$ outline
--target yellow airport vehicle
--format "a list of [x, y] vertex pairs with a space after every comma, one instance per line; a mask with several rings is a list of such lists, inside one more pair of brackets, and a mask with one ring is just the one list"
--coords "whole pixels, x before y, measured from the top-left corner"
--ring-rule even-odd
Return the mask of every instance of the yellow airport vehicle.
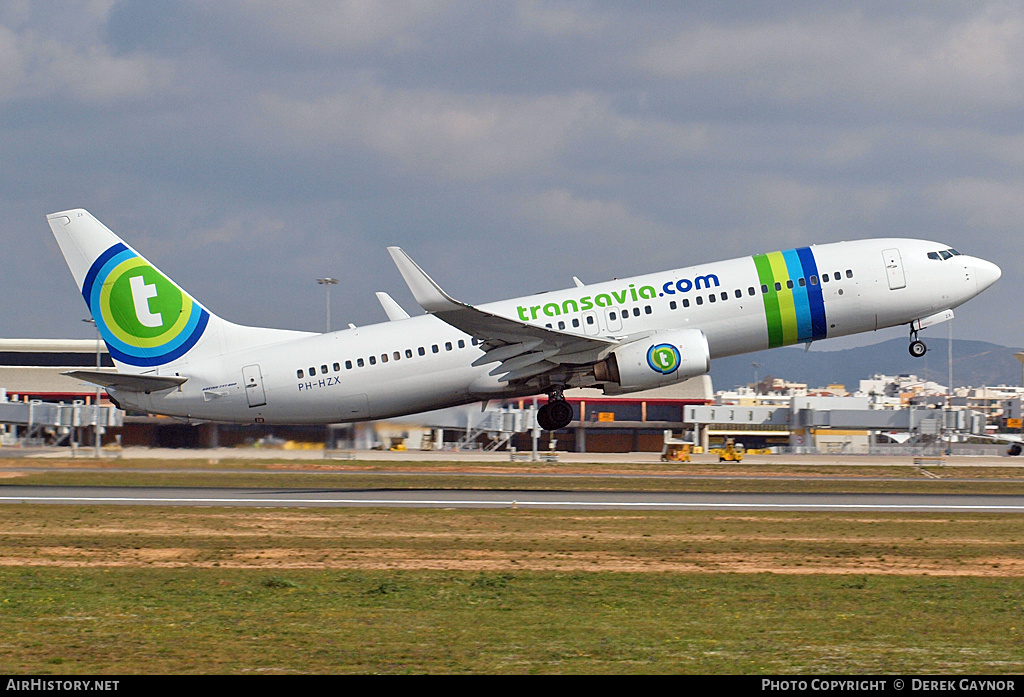
[[668, 461], [691, 462], [691, 454], [694, 450], [693, 444], [687, 441], [674, 438], [671, 430], [664, 430], [664, 442], [661, 456], [661, 460], [666, 462]]
[[668, 444], [664, 450], [661, 457], [661, 461], [668, 461], [691, 462], [692, 445], [689, 443], [680, 443], [678, 444]]
[[744, 449], [742, 444], [736, 444], [733, 438], [727, 438], [724, 448], [718, 450], [719, 462], [728, 461], [740, 462], [743, 459]]

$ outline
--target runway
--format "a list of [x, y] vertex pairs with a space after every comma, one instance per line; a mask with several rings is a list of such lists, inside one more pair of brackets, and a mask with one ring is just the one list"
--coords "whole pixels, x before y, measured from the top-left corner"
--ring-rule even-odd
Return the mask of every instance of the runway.
[[247, 488], [10, 486], [0, 488], [0, 504], [101, 505], [129, 505], [285, 508], [364, 507], [445, 508], [585, 509], [592, 510], [677, 510], [824, 511], [1024, 513], [1024, 495], [871, 494], [787, 493], [698, 493], [575, 491], [409, 489], [375, 489], [309, 488], [305, 489]]

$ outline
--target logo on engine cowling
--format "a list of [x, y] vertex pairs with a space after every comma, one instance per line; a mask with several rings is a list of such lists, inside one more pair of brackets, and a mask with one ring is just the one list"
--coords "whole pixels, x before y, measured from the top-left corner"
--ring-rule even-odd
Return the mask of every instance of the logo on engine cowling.
[[681, 361], [681, 356], [678, 348], [671, 344], [663, 343], [651, 347], [647, 353], [647, 361], [652, 370], [664, 375], [670, 374], [674, 372], [679, 368]]

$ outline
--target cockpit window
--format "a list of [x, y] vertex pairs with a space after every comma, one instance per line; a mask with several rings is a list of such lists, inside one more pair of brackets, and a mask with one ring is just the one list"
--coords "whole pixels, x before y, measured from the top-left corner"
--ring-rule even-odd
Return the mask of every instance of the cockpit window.
[[953, 248], [948, 249], [935, 252], [928, 252], [927, 255], [929, 259], [938, 260], [946, 260], [962, 254]]

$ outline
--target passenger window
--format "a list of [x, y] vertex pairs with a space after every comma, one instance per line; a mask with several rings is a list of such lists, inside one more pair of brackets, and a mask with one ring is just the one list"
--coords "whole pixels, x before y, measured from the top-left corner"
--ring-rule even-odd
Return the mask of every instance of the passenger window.
[[576, 328], [580, 327], [580, 322], [578, 318], [574, 318], [572, 321], [572, 325], [575, 329]]
[[460, 339], [457, 344], [459, 349], [465, 348], [465, 341], [461, 339]]
[[818, 285], [818, 279], [817, 275], [812, 275], [809, 280], [811, 285]]
[[567, 327], [566, 326], [564, 321], [559, 321], [558, 324], [558, 328], [559, 330], [563, 330]]
[[834, 272], [834, 280], [838, 281], [841, 280], [841, 276], [840, 272]]
[[652, 310], [651, 306], [645, 306], [644, 310], [646, 315], [647, 313], [648, 315], [652, 314]]
[[703, 304], [703, 296], [697, 296], [695, 300], [697, 305], [699, 306]]
[[387, 354], [385, 353], [381, 355], [381, 362], [383, 363], [387, 363], [389, 359]]
[[728, 299], [728, 293], [724, 291], [722, 291], [720, 295], [722, 300], [725, 301]]
[[297, 378], [301, 379], [304, 378], [304, 372], [302, 369], [298, 369], [300, 370], [297, 370]]
[[588, 325], [591, 325], [595, 323], [595, 319], [594, 316], [586, 316], [586, 321]]
[[633, 311], [633, 315], [637, 317], [640, 316], [640, 309], [638, 308], [634, 308]]
[[750, 296], [754, 296], [755, 294], [755, 288], [751, 286], [752, 287], [748, 287], [748, 295]]
[[830, 281], [828, 273], [821, 275], [821, 279], [822, 283], [826, 283]]
[[775, 282], [774, 286], [776, 291], [781, 291], [782, 287], [781, 283], [779, 282]]
[[431, 346], [432, 353], [439, 353], [439, 348], [437, 344]]
[[374, 356], [370, 356], [369, 359], [369, 364], [372, 365], [376, 365], [376, 357]]
[[424, 356], [425, 354], [425, 348], [423, 347], [418, 347], [418, 355], [420, 356]]
[[335, 362], [333, 365], [333, 368], [334, 372], [338, 372], [342, 369], [339, 363]]
[[316, 374], [316, 372], [315, 367], [310, 367], [308, 372], [310, 376], [315, 376]]
[[615, 320], [616, 318], [616, 314], [614, 311], [610, 311], [612, 312], [609, 312], [609, 319], [611, 320]]
[[346, 370], [348, 370], [352, 369], [353, 365], [351, 360], [346, 360], [345, 362], [345, 366]]
[[716, 302], [717, 299], [715, 295], [713, 294], [711, 294], [708, 296], [709, 302], [713, 303]]
[[447, 342], [446, 341], [445, 346], [446, 351], [451, 351], [453, 348], [453, 346], [451, 342]]
[[847, 269], [846, 272], [846, 277], [849, 278], [853, 278], [853, 271], [849, 269]]
[[690, 302], [689, 299], [685, 298], [682, 300], [682, 304], [684, 308], [688, 308], [690, 306]]
[[801, 288], [806, 286], [806, 279], [802, 277], [798, 279], [798, 284]]
[[411, 349], [407, 349], [406, 348], [405, 353], [406, 358], [410, 358], [410, 360], [413, 356], [413, 352]]
[[398, 351], [394, 351], [393, 356], [394, 360], [396, 361], [400, 360], [402, 354]]
[[678, 308], [676, 301], [672, 300], [671, 302], [670, 300], [670, 309], [675, 310]]
[[734, 293], [736, 298], [738, 299], [742, 298], [742, 292], [740, 289], [736, 289]]
[[325, 364], [321, 366], [320, 371], [321, 369], [321, 374], [327, 374], [328, 372], [327, 365]]
[[357, 358], [357, 366], [360, 367], [364, 367], [365, 363], [363, 358], [359, 358], [358, 360]]
[[792, 279], [788, 279], [786, 283], [787, 289], [792, 289], [794, 286]]
[[761, 286], [761, 290], [763, 294], [767, 294], [769, 292], [769, 288], [768, 285], [764, 284]]

